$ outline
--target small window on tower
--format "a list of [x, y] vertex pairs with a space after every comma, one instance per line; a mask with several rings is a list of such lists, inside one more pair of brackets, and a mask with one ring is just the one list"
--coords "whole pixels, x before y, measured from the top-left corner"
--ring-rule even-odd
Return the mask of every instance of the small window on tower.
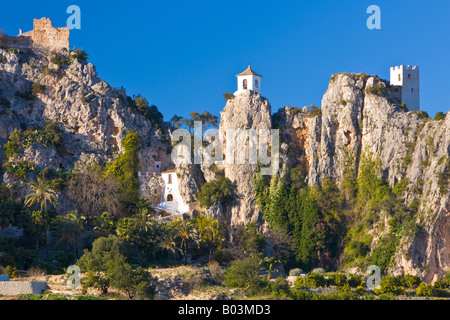
[[401, 81], [401, 75], [399, 73], [398, 77], [398, 81]]
[[172, 174], [169, 174], [168, 177], [168, 184], [172, 184]]
[[411, 79], [411, 74], [408, 74], [408, 79]]
[[411, 92], [413, 93], [413, 88], [411, 88]]
[[243, 82], [243, 89], [247, 89], [247, 79], [244, 79]]
[[258, 88], [258, 81], [259, 80], [255, 79], [255, 88]]

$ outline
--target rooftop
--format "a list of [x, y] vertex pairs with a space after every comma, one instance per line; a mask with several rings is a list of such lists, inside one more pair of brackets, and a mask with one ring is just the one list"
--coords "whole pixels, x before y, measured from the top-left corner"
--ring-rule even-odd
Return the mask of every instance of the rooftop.
[[262, 77], [262, 76], [253, 71], [250, 67], [250, 64], [247, 69], [243, 72], [235, 76], [238, 76], [236, 77], [243, 76], [252, 75]]

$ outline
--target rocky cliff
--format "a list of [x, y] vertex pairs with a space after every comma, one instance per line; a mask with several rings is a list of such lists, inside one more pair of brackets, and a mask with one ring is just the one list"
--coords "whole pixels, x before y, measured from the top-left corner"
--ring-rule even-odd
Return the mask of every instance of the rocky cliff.
[[[104, 163], [114, 158], [123, 151], [122, 140], [128, 131], [135, 130], [141, 138], [140, 165], [139, 172], [151, 172], [157, 159], [161, 162], [163, 170], [171, 166], [167, 125], [157, 126], [147, 117], [138, 112], [132, 105], [128, 98], [99, 78], [93, 65], [74, 56], [66, 50], [52, 51], [40, 49], [0, 49], [0, 95], [2, 103], [0, 105], [0, 144], [3, 146], [11, 133], [16, 129], [29, 132], [44, 127], [46, 122], [55, 123], [62, 132], [63, 147], [58, 149], [53, 146], [46, 147], [40, 142], [30, 144], [11, 161], [28, 161], [34, 163], [38, 169], [48, 168], [66, 170], [72, 170], [76, 162], [94, 158]], [[0, 153], [1, 162], [7, 161], [3, 147]], [[157, 181], [149, 185], [161, 186], [161, 181]], [[5, 174], [4, 179], [9, 180], [9, 175]]]
[[[438, 121], [429, 119], [415, 112], [408, 112], [390, 100], [388, 85], [380, 79], [362, 74], [339, 74], [332, 77], [320, 109], [284, 107], [272, 116], [269, 101], [257, 93], [247, 91], [229, 100], [221, 114], [220, 129], [226, 139], [226, 129], [269, 129], [273, 127], [280, 129], [282, 166], [289, 168], [299, 167], [305, 182], [311, 186], [321, 184], [326, 176], [341, 184], [348, 173], [356, 178], [363, 153], [375, 155], [381, 163], [382, 178], [393, 188], [401, 182], [406, 185], [401, 195], [406, 207], [414, 204], [418, 213], [415, 222], [421, 225], [421, 231], [412, 237], [404, 239], [396, 254], [391, 269], [391, 273], [414, 273], [429, 281], [450, 268], [450, 204], [448, 183], [450, 148], [450, 116]], [[4, 145], [10, 135], [15, 129], [32, 130], [43, 127], [47, 121], [57, 123], [63, 134], [64, 148], [46, 147], [40, 143], [34, 143], [21, 150], [13, 161], [25, 160], [33, 163], [41, 169], [47, 168], [71, 170], [78, 161], [95, 158], [105, 162], [117, 156], [123, 149], [121, 142], [129, 130], [137, 131], [142, 140], [139, 171], [147, 177], [140, 182], [143, 194], [156, 204], [161, 194], [162, 180], [152, 175], [156, 161], [161, 161], [161, 171], [173, 165], [170, 159], [169, 123], [157, 125], [133, 108], [128, 98], [110, 86], [98, 76], [93, 65], [76, 57], [64, 49], [54, 52], [38, 49], [9, 50], [0, 48], [0, 144]], [[227, 207], [217, 203], [207, 210], [197, 204], [197, 193], [205, 182], [213, 180], [215, 176], [212, 166], [201, 165], [180, 165], [177, 169], [181, 194], [192, 211], [202, 211], [221, 218], [232, 225], [261, 221], [261, 214], [256, 202], [253, 179], [257, 166], [247, 162], [243, 164], [224, 164], [219, 166], [234, 184], [235, 200]], [[2, 148], [0, 155], [0, 162], [8, 161]], [[236, 144], [244, 149], [248, 145], [243, 139]], [[373, 230], [375, 243], [380, 236]], [[5, 173], [4, 180], [9, 181], [10, 177]]]

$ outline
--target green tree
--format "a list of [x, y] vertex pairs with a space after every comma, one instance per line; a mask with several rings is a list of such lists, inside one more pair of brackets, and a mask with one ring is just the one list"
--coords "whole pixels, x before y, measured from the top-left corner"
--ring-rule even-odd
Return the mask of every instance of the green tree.
[[120, 187], [121, 191], [121, 201], [129, 205], [136, 203], [139, 199], [139, 181], [137, 172], [139, 164], [138, 154], [140, 146], [140, 139], [137, 132], [130, 130], [122, 141], [122, 145], [125, 151], [111, 163], [107, 163], [107, 173], [116, 177], [119, 181], [121, 185]]
[[102, 214], [95, 219], [94, 226], [94, 230], [98, 231], [100, 236], [102, 237], [106, 237], [110, 235], [114, 234], [115, 228], [115, 223], [114, 216], [111, 214], [107, 212], [103, 212]]
[[173, 231], [169, 229], [168, 232], [165, 232], [159, 235], [156, 240], [156, 245], [154, 249], [155, 254], [159, 252], [159, 251], [163, 251], [167, 252], [167, 256], [169, 264], [172, 260], [172, 255], [175, 259], [177, 253], [182, 251], [177, 245], [175, 239], [175, 235]]
[[155, 291], [154, 287], [150, 283], [152, 279], [151, 274], [147, 271], [140, 267], [133, 269], [131, 265], [122, 261], [117, 261], [110, 266], [107, 272], [111, 285], [115, 288], [126, 293], [127, 297], [131, 300], [135, 298], [144, 299], [152, 299]]
[[233, 189], [234, 185], [229, 179], [223, 176], [218, 176], [213, 180], [204, 184], [201, 189], [197, 196], [201, 206], [208, 208], [212, 206], [216, 202], [220, 202], [222, 205], [227, 206], [233, 201], [234, 197]]
[[235, 262], [231, 267], [227, 269], [225, 277], [225, 281], [228, 286], [234, 288], [244, 288], [248, 286], [252, 280], [258, 278], [258, 271], [261, 266], [262, 262], [260, 258], [256, 255], [253, 255], [241, 261]]
[[187, 253], [188, 243], [191, 243], [197, 245], [199, 244], [199, 238], [197, 230], [195, 225], [192, 220], [182, 220], [176, 224], [176, 232], [181, 241], [180, 246], [182, 248], [184, 257], [184, 264], [187, 264]]
[[211, 261], [212, 256], [213, 248], [219, 246], [224, 235], [224, 229], [220, 227], [220, 225], [217, 219], [208, 216], [198, 218], [198, 229], [201, 241], [207, 244], [209, 248], [209, 261]]

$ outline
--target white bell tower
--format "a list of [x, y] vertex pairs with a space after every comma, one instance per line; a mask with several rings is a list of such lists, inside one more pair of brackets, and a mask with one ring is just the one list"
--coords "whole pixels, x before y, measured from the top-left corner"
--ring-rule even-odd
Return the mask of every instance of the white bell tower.
[[235, 95], [246, 91], [246, 90], [250, 90], [254, 91], [258, 93], [261, 93], [261, 80], [262, 76], [256, 73], [251, 69], [249, 64], [247, 69], [243, 72], [237, 75], [238, 86], [238, 90], [235, 93]]

